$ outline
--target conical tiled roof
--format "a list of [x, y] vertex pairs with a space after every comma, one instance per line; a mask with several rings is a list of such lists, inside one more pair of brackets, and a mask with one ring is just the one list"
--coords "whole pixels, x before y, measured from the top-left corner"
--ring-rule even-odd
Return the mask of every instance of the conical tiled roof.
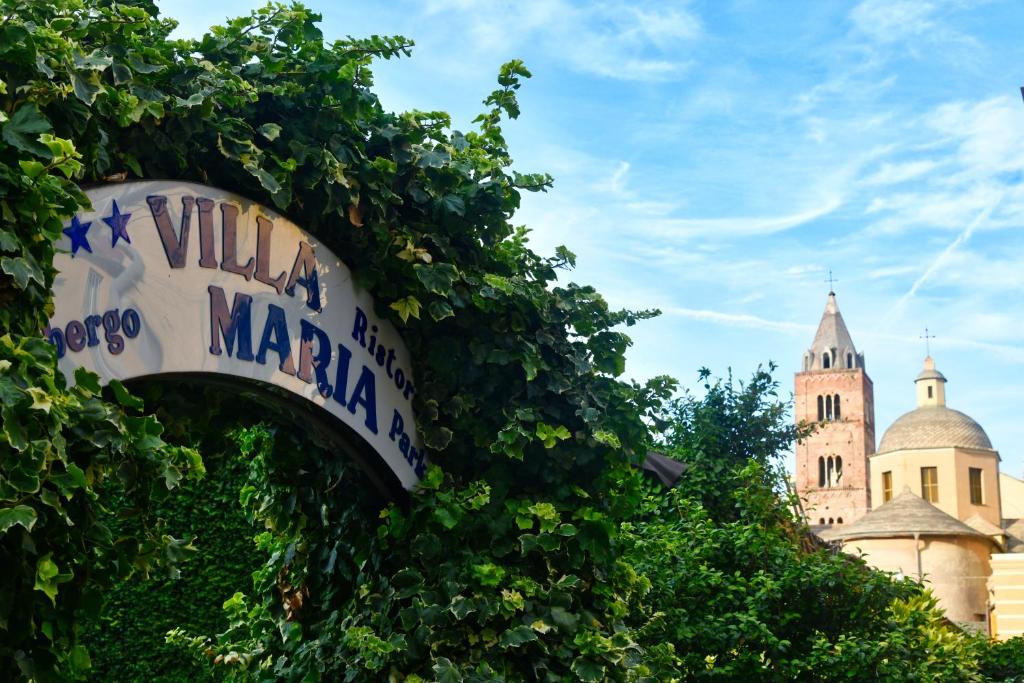
[[816, 333], [812, 347], [813, 351], [819, 352], [823, 349], [841, 349], [855, 352], [854, 344], [837, 305], [834, 292], [829, 292], [827, 303]]
[[829, 292], [828, 299], [812, 345], [804, 355], [802, 367], [804, 371], [864, 369], [864, 356], [856, 351], [851, 337], [836, 303], [835, 292]]
[[912, 537], [916, 534], [923, 536], [968, 536], [990, 539], [994, 544], [994, 540], [944, 512], [907, 489], [901, 494], [879, 507], [869, 512], [858, 521], [845, 527], [834, 527], [827, 535], [827, 540], [848, 540], [870, 538]]

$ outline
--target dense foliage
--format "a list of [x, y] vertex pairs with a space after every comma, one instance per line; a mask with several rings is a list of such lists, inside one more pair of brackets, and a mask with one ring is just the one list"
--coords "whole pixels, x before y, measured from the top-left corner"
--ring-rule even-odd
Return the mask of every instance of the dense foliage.
[[986, 641], [965, 635], [943, 619], [932, 598], [909, 580], [898, 582], [884, 574], [866, 569], [864, 563], [812, 539], [794, 515], [796, 500], [788, 494], [780, 454], [806, 430], [787, 423], [783, 403], [776, 397], [777, 385], [768, 372], [758, 371], [747, 384], [711, 380], [704, 370], [705, 387], [702, 397], [686, 396], [671, 403], [663, 446], [690, 465], [678, 487], [669, 493], [650, 486], [634, 520], [624, 528], [625, 559], [652, 584], [634, 622], [660, 680], [756, 680], [760, 681], [909, 680], [980, 681], [979, 662], [985, 658]]
[[[662, 377], [643, 385], [619, 381], [629, 340], [619, 329], [651, 314], [612, 311], [592, 288], [557, 282], [556, 271], [574, 265], [568, 250], [545, 259], [526, 248], [526, 231], [510, 223], [523, 190], [545, 190], [551, 178], [513, 172], [501, 125], [519, 114], [516, 92], [529, 73], [519, 61], [506, 63], [471, 132], [454, 130], [444, 112], [387, 113], [372, 92], [371, 61], [408, 54], [411, 43], [402, 37], [324, 42], [313, 13], [300, 6], [271, 5], [195, 40], [168, 40], [172, 25], [148, 2], [0, 0], [0, 399], [0, 564], [0, 680], [22, 675], [40, 680], [81, 677], [91, 662], [78, 630], [118, 579], [184, 558], [196, 526], [171, 534], [179, 503], [159, 504], [186, 478], [204, 472], [199, 455], [236, 449], [247, 471], [237, 500], [258, 530], [254, 552], [267, 559], [225, 604], [228, 628], [182, 619], [169, 638], [223, 677], [240, 680], [665, 680], [675, 677], [814, 678], [840, 671], [857, 679], [978, 680], [980, 644], [947, 627], [917, 590], [812, 544], [779, 497], [778, 455], [792, 437], [770, 379], [760, 374], [747, 387], [709, 383], [704, 399], [687, 398], [663, 410], [675, 383]], [[411, 500], [382, 505], [344, 456], [316, 446], [302, 430], [234, 417], [181, 424], [156, 411], [166, 396], [135, 397], [117, 383], [103, 390], [84, 372], [70, 389], [56, 371], [53, 351], [39, 337], [48, 314], [54, 245], [69, 217], [86, 206], [82, 185], [125, 178], [177, 178], [213, 184], [277, 208], [340, 255], [399, 329], [416, 360], [418, 425], [435, 464]], [[647, 487], [634, 467], [650, 446], [652, 426], [691, 468], [680, 489], [669, 494]], [[136, 588], [121, 583], [108, 597], [108, 618]], [[96, 643], [108, 642], [110, 622], [93, 620]], [[110, 675], [154, 677], [156, 664]], [[109, 523], [106, 507], [126, 520]]]
[[[84, 623], [83, 642], [92, 655], [91, 679], [109, 681], [147, 681], [154, 683], [215, 680], [210, 667], [183, 656], [178, 648], [166, 642], [165, 633], [177, 627], [212, 633], [224, 630], [228, 624], [221, 605], [241, 587], [250, 587], [252, 574], [266, 561], [266, 555], [254, 546], [253, 538], [257, 531], [239, 504], [239, 494], [248, 479], [250, 463], [240, 450], [240, 428], [267, 415], [265, 406], [219, 390], [188, 385], [176, 386], [153, 384], [139, 389], [148, 405], [156, 408], [169, 440], [190, 444], [202, 452], [206, 477], [182, 484], [174, 493], [155, 506], [152, 512], [173, 536], [190, 539], [195, 551], [173, 576], [155, 575], [146, 580], [126, 579], [105, 592], [100, 616]], [[101, 498], [111, 511], [108, 523], [123, 535], [134, 520], [122, 520], [113, 512], [124, 507], [119, 486], [102, 489]]]

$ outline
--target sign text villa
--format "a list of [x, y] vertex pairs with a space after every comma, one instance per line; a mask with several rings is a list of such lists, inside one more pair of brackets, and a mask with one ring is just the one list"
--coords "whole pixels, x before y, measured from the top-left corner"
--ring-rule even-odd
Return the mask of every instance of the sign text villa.
[[54, 287], [55, 312], [46, 333], [57, 349], [61, 369], [70, 381], [77, 366], [95, 371], [106, 382], [172, 373], [228, 375], [268, 383], [311, 401], [349, 426], [380, 456], [404, 487], [411, 489], [425, 470], [424, 452], [415, 429], [411, 403], [416, 390], [409, 355], [397, 331], [386, 321], [375, 318], [372, 297], [356, 286], [347, 267], [322, 244], [283, 217], [238, 196], [206, 186], [170, 181], [149, 181], [99, 187], [88, 192], [94, 213], [75, 216], [66, 230], [65, 250], [54, 262], [59, 271]]

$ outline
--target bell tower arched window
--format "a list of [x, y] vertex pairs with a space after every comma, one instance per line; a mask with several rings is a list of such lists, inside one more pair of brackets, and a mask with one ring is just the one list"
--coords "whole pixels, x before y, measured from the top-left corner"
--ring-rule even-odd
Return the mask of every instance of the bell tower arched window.
[[824, 398], [820, 394], [817, 398], [817, 418], [819, 422], [824, 421]]
[[827, 420], [833, 420], [833, 400], [831, 395], [828, 396], [826, 396], [825, 403], [825, 415]]
[[837, 393], [834, 397], [833, 406], [834, 418], [837, 420], [841, 419], [840, 410], [840, 397]]
[[827, 485], [830, 489], [832, 487], [834, 479], [834, 462], [833, 457], [829, 456], [826, 462], [827, 475], [826, 477], [827, 481]]
[[823, 354], [822, 359], [823, 369], [830, 369], [830, 356], [827, 352]]
[[851, 368], [851, 370], [854, 366], [853, 358], [853, 354], [848, 352], [847, 355], [847, 368]]
[[841, 480], [842, 474], [842, 460], [841, 456], [836, 456], [835, 461], [835, 475], [834, 484], [838, 485]]
[[823, 456], [819, 456], [818, 461], [818, 484], [819, 488], [825, 487], [826, 483], [826, 469], [825, 460]]

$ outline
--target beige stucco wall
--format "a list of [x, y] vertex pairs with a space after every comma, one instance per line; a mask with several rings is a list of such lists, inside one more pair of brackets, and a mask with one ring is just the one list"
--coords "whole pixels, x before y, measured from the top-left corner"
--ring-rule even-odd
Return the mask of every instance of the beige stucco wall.
[[992, 554], [991, 559], [992, 574], [989, 583], [993, 605], [991, 633], [993, 637], [1004, 640], [1017, 636], [1024, 635], [1024, 554], [1015, 553], [1011, 554]]
[[1006, 519], [1012, 519], [1014, 520], [1024, 518], [1024, 481], [1000, 471], [999, 479], [1001, 495], [1002, 518]]
[[918, 578], [918, 562], [915, 546], [920, 547], [923, 583], [933, 591], [951, 621], [978, 625], [988, 613], [988, 578], [991, 574], [990, 553], [992, 546], [987, 539], [967, 536], [945, 537], [923, 537], [916, 541], [911, 538], [857, 539], [844, 542], [844, 550], [853, 554], [863, 554], [869, 565], [885, 571], [898, 572], [912, 578]]
[[[872, 455], [870, 461], [870, 490], [873, 510], [883, 504], [882, 474], [886, 471], [892, 471], [892, 496], [897, 497], [907, 485], [917, 496], [922, 496], [920, 468], [933, 466], [937, 468], [939, 499], [935, 505], [944, 512], [962, 521], [976, 515], [999, 527], [1002, 517], [998, 453], [989, 451], [950, 447], [896, 451]], [[973, 505], [970, 501], [969, 476], [968, 470], [973, 467], [982, 469], [983, 505]]]

